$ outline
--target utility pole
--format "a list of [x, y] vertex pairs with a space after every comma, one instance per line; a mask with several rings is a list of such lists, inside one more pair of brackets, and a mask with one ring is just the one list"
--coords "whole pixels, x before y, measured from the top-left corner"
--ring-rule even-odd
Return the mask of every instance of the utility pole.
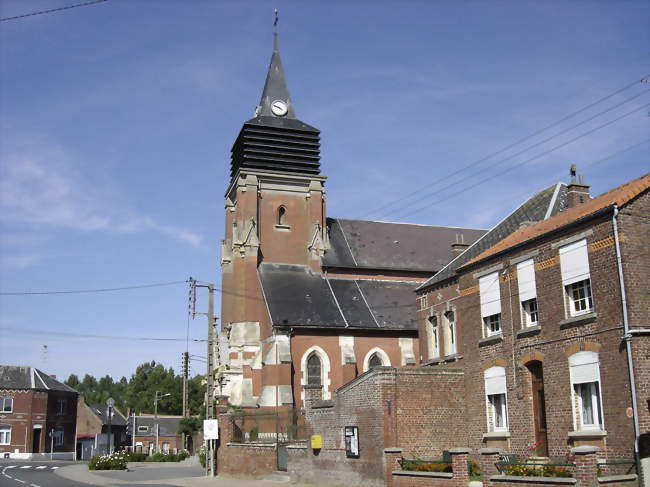
[[187, 351], [182, 353], [183, 388], [183, 392], [182, 413], [183, 417], [189, 416], [188, 405], [188, 388], [189, 366], [189, 354]]
[[158, 400], [164, 397], [172, 395], [171, 393], [161, 394], [161, 391], [155, 391], [154, 406], [154, 412], [156, 432], [155, 443], [155, 452], [159, 452], [159, 432], [158, 411]]
[[[193, 309], [193, 317], [197, 314], [201, 314], [206, 316], [208, 320], [208, 345], [207, 364], [206, 419], [214, 419], [215, 376], [214, 375], [219, 362], [218, 341], [215, 330], [216, 324], [216, 318], [214, 315], [214, 295], [215, 287], [213, 283], [198, 284], [197, 281], [192, 281], [194, 287], [207, 288], [209, 293], [208, 300], [208, 309], [207, 313], [197, 313]], [[206, 464], [207, 476], [215, 476], [214, 465], [214, 440], [207, 440]]]

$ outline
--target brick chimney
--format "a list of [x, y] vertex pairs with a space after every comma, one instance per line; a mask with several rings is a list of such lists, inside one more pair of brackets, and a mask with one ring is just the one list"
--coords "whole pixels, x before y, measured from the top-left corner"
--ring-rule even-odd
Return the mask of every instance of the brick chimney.
[[456, 234], [456, 241], [451, 244], [452, 254], [454, 258], [464, 252], [469, 246], [469, 244], [464, 242], [464, 236], [461, 232], [461, 234]]
[[567, 187], [567, 208], [572, 208], [580, 205], [590, 200], [590, 186], [585, 184], [584, 183], [583, 175], [577, 176], [577, 169], [575, 164], [572, 164], [570, 170], [571, 181]]

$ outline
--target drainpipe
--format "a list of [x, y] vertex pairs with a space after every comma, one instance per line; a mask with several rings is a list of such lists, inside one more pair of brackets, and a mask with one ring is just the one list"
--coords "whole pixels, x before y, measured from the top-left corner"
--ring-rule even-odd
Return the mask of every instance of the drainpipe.
[[621, 298], [624, 332], [623, 340], [625, 341], [628, 361], [628, 370], [631, 388], [632, 399], [633, 417], [635, 436], [634, 446], [635, 452], [635, 459], [639, 465], [638, 439], [640, 435], [640, 430], [638, 416], [638, 411], [636, 387], [632, 356], [631, 342], [632, 334], [629, 329], [626, 292], [624, 283], [620, 244], [618, 232], [617, 217], [619, 213], [618, 207], [615, 203], [612, 219], [616, 253], [617, 266], [619, 278]]

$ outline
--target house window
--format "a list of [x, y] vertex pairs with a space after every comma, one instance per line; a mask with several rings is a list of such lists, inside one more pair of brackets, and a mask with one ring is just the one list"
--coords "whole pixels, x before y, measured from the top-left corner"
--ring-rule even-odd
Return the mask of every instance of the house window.
[[501, 324], [500, 320], [501, 316], [499, 312], [499, 314], [491, 315], [483, 318], [484, 324], [484, 332], [486, 337], [497, 335], [501, 333]]
[[569, 357], [570, 373], [572, 388], [572, 400], [574, 415], [574, 426], [576, 430], [604, 430], [600, 381], [598, 354], [590, 351], [581, 351]]
[[593, 309], [593, 302], [591, 292], [590, 273], [587, 244], [586, 239], [585, 239], [560, 247], [559, 253], [562, 278], [563, 283], [567, 315], [574, 316], [591, 312]]
[[486, 402], [488, 431], [493, 432], [504, 431], [508, 431], [507, 406], [506, 382], [505, 369], [499, 366], [495, 366], [486, 370], [484, 374]]
[[59, 415], [63, 415], [66, 413], [67, 405], [67, 401], [64, 399], [58, 399], [57, 402], [57, 414]]
[[422, 295], [420, 301], [422, 310], [427, 308], [428, 306], [428, 294], [424, 294], [426, 295]]
[[533, 259], [529, 259], [517, 264], [517, 273], [519, 300], [521, 306], [522, 326], [527, 327], [538, 325], [538, 315], [536, 289], [534, 263]]
[[322, 385], [322, 372], [321, 361], [319, 357], [316, 353], [312, 353], [309, 357], [307, 361], [307, 384], [312, 385]]
[[0, 445], [10, 445], [11, 441], [11, 426], [7, 425], [0, 425]]
[[368, 363], [368, 367], [369, 369], [383, 366], [383, 362], [381, 358], [377, 352], [373, 353], [369, 359]]
[[491, 336], [501, 333], [500, 314], [501, 314], [500, 285], [498, 271], [479, 278], [480, 303], [481, 309], [481, 316], [483, 323], [483, 336]]
[[138, 426], [138, 430], [137, 428], [138, 433], [147, 433], [149, 430], [148, 426]]
[[533, 298], [522, 302], [522, 319], [524, 327], [529, 327], [534, 326], [538, 324], [538, 318], [537, 299]]
[[2, 412], [7, 413], [11, 413], [13, 410], [13, 398], [9, 397], [3, 397], [5, 398], [0, 398], [0, 405], [2, 408]]
[[457, 352], [456, 347], [456, 334], [455, 311], [449, 311], [444, 314], [446, 327], [445, 332], [445, 355], [452, 355]]
[[427, 328], [427, 332], [429, 340], [429, 359], [435, 358], [439, 356], [439, 346], [438, 325], [438, 321], [436, 316], [432, 316], [428, 318]]
[[62, 446], [64, 443], [64, 430], [61, 428], [54, 430], [53, 435], [54, 445], [57, 446]]

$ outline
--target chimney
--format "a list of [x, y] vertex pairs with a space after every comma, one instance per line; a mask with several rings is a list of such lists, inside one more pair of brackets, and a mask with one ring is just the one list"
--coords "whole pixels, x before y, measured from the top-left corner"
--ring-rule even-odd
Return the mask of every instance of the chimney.
[[456, 234], [456, 241], [451, 244], [452, 253], [453, 259], [465, 251], [469, 246], [469, 244], [464, 242], [464, 234]]
[[583, 175], [577, 176], [577, 169], [575, 164], [572, 164], [570, 170], [571, 181], [567, 187], [567, 208], [572, 208], [580, 205], [590, 200], [590, 186], [585, 184], [584, 183]]

